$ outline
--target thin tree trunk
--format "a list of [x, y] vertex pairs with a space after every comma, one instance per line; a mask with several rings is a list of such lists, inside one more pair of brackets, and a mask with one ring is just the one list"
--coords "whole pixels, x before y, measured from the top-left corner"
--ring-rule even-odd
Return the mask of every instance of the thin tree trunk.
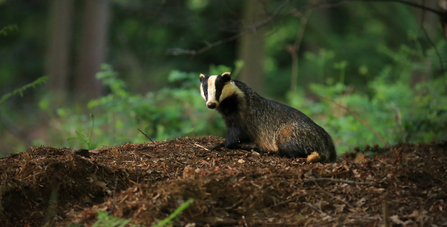
[[73, 14], [74, 0], [51, 0], [49, 3], [48, 36], [45, 69], [45, 73], [49, 78], [48, 84], [50, 92], [52, 93], [56, 105], [64, 103], [68, 89], [68, 83], [71, 69], [70, 64], [72, 34]]
[[[435, 14], [422, 10], [418, 9], [414, 9], [417, 19], [420, 23], [421, 28], [427, 37], [425, 38], [433, 40], [436, 36], [438, 31], [439, 16]], [[432, 68], [433, 61], [439, 61], [435, 58], [426, 58], [425, 63], [427, 71], [423, 71], [415, 70], [412, 74], [411, 84], [413, 86], [424, 81], [432, 78], [432, 70], [427, 70]], [[430, 8], [434, 9], [438, 9], [438, 2], [432, 1], [427, 0], [422, 2], [422, 4]]]
[[[264, 50], [264, 30], [262, 27], [261, 29], [252, 31], [241, 37], [239, 47], [239, 58], [243, 61], [244, 65], [239, 76], [240, 80], [244, 81], [252, 88], [259, 93], [263, 93], [263, 78], [264, 70], [263, 72]], [[243, 29], [250, 29], [250, 27], [263, 20], [262, 15], [263, 11], [262, 9], [263, 3], [257, 0], [246, 0], [244, 5], [243, 14]]]
[[88, 101], [94, 98], [99, 97], [102, 93], [102, 89], [101, 82], [94, 77], [100, 70], [101, 64], [105, 61], [107, 41], [107, 36], [109, 16], [109, 0], [85, 0], [84, 13], [82, 20], [80, 43], [78, 45], [78, 54], [76, 74], [74, 82], [74, 89], [77, 99], [84, 101]]

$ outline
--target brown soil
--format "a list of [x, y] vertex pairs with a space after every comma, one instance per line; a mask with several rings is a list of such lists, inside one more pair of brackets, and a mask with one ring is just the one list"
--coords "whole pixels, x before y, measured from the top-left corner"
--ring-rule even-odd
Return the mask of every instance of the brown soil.
[[131, 224], [152, 225], [167, 217], [184, 202], [191, 198], [195, 201], [174, 220], [174, 226], [226, 226], [383, 226], [387, 218], [391, 226], [443, 226], [447, 225], [447, 142], [436, 142], [425, 144], [403, 144], [384, 149], [371, 148], [378, 154], [371, 156], [361, 153], [346, 154], [335, 163], [307, 163], [302, 159], [291, 159], [279, 157], [274, 154], [260, 154], [254, 151], [221, 149], [216, 151], [207, 149], [224, 140], [217, 137], [176, 138], [172, 141], [141, 144], [131, 144], [88, 151], [42, 147], [35, 147], [27, 151], [0, 159], [0, 226], [65, 226], [75, 223], [90, 227], [96, 220], [98, 210], [106, 211], [117, 218], [132, 219]]

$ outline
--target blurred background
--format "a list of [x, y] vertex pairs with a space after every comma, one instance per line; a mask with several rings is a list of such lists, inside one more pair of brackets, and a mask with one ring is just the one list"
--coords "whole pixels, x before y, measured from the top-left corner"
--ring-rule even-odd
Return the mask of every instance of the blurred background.
[[339, 154], [367, 144], [393, 144], [403, 142], [427, 142], [447, 139], [447, 78], [445, 74], [447, 63], [446, 34], [439, 16], [445, 11], [446, 0], [382, 1], [310, 0], [156, 0], [0, 0], [0, 134], [0, 155], [23, 151], [34, 145], [91, 149], [128, 143], [151, 142], [140, 130], [153, 140], [162, 140], [188, 136], [216, 135], [224, 136], [226, 129], [219, 113], [207, 109], [199, 91], [199, 73], [216, 74], [232, 70], [234, 79], [243, 80], [263, 96], [291, 105], [308, 115], [332, 135]]

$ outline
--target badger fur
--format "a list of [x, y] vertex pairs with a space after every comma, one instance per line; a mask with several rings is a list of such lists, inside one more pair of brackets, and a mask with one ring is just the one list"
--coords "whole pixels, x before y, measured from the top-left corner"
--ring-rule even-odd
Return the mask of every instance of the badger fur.
[[262, 97], [243, 82], [236, 80], [232, 80], [230, 73], [226, 72], [221, 75], [209, 75], [200, 74], [201, 87], [200, 85], [201, 95], [209, 109], [216, 109], [222, 116], [228, 129], [225, 142], [222, 145], [227, 148], [237, 148], [239, 143], [255, 143], [260, 151], [267, 152], [277, 152], [282, 156], [307, 158], [312, 152], [317, 152], [320, 157], [319, 161], [326, 162], [334, 161], [336, 158], [336, 151], [332, 140], [329, 134], [321, 127], [300, 111], [286, 105]]

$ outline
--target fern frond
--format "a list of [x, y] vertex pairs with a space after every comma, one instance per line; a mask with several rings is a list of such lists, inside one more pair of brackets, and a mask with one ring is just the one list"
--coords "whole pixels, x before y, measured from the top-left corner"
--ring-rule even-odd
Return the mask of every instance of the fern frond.
[[2, 97], [0, 100], [0, 105], [12, 96], [18, 94], [20, 94], [20, 96], [23, 96], [23, 92], [27, 89], [33, 87], [31, 88], [35, 88], [36, 85], [39, 85], [45, 83], [48, 79], [48, 77], [46, 76], [39, 78], [33, 82], [23, 86], [23, 87], [17, 89], [12, 92], [6, 94], [2, 96]]

